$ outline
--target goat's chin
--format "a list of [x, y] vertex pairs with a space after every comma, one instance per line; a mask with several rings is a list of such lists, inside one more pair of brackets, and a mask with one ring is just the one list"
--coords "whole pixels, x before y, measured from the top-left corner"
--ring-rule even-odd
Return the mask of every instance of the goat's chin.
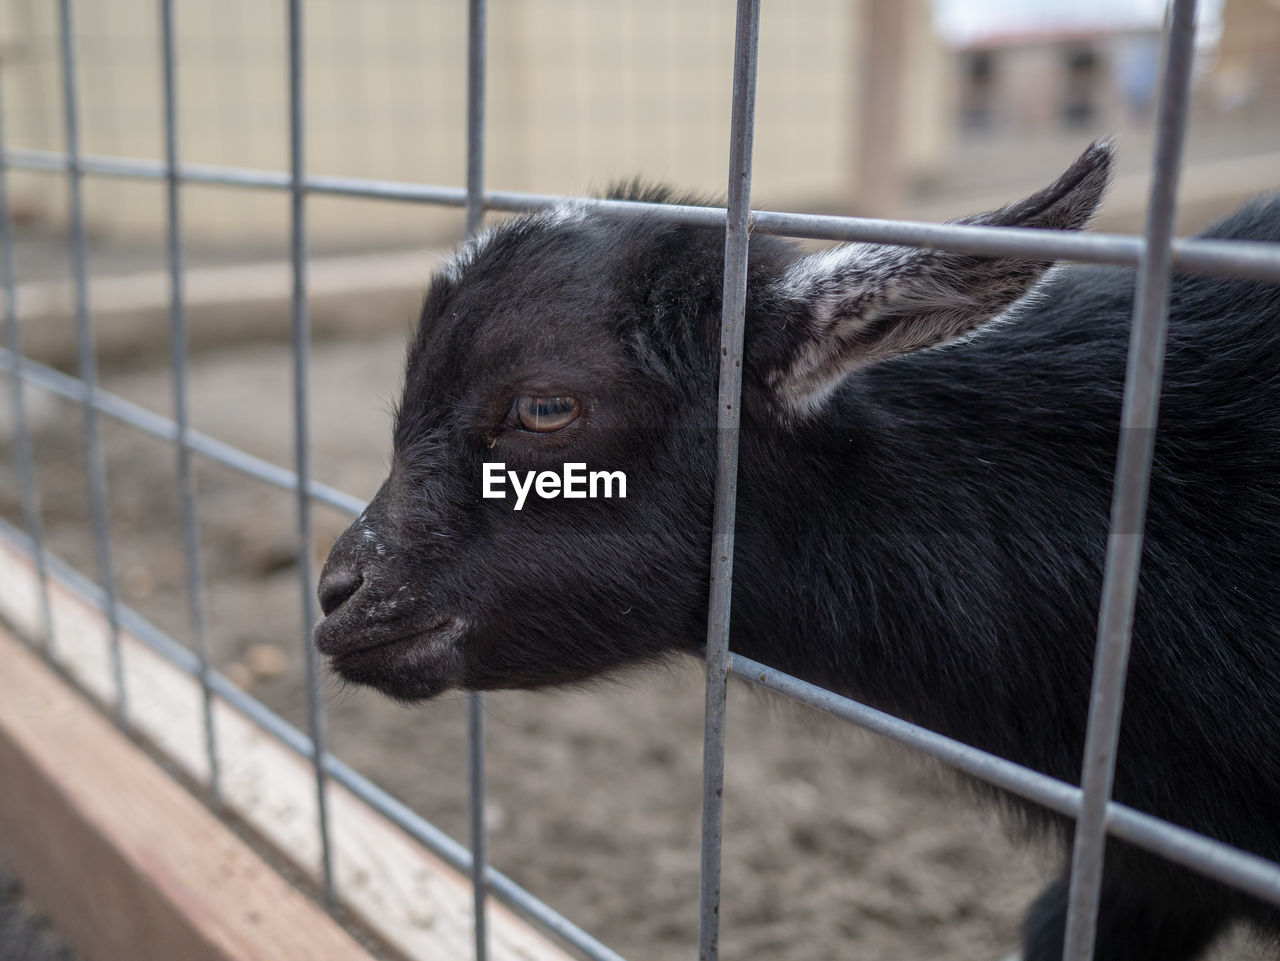
[[400, 704], [409, 705], [432, 699], [456, 686], [455, 682], [437, 677], [393, 672], [382, 670], [367, 673], [334, 666], [335, 673], [346, 682], [359, 686], [371, 688]]
[[456, 643], [456, 636], [442, 636], [438, 632], [408, 636], [375, 646], [330, 656], [329, 663], [333, 671], [346, 682], [375, 689], [396, 701], [408, 703], [431, 699], [460, 684], [462, 672], [462, 658]]

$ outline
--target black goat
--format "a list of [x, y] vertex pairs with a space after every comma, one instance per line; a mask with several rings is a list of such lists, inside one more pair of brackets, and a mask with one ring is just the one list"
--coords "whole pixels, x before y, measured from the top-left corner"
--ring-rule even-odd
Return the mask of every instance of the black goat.
[[[1134, 281], [1133, 270], [1074, 266], [1043, 277], [1050, 264], [863, 244], [798, 258], [790, 244], [758, 235], [751, 240], [731, 648], [1069, 782], [1079, 777]], [[620, 216], [584, 205], [514, 218], [471, 245], [431, 285], [409, 356], [390, 475], [364, 515], [336, 542], [323, 575], [317, 646], [342, 676], [410, 701], [452, 688], [544, 687], [701, 646], [705, 635], [723, 231]], [[1178, 276], [1173, 285], [1167, 365], [1115, 792], [1117, 800], [1277, 860], [1280, 849], [1280, 285]], [[1234, 917], [1280, 928], [1280, 911], [1117, 842], [1109, 849], [1096, 956], [1101, 961], [1191, 959]], [[1110, 175], [1111, 148], [1094, 144], [1055, 184], [1021, 202], [968, 222], [1078, 230], [1094, 212]], [[1033, 905], [1024, 929], [1026, 961], [1060, 957], [1067, 887], [1059, 880]], [[532, 480], [569, 463], [627, 476], [626, 498], [555, 497], [572, 479]], [[1248, 206], [1207, 235], [1280, 243], [1280, 200]], [[481, 495], [499, 461], [526, 493], [521, 504]], [[632, 191], [630, 199], [667, 200], [664, 193]]]

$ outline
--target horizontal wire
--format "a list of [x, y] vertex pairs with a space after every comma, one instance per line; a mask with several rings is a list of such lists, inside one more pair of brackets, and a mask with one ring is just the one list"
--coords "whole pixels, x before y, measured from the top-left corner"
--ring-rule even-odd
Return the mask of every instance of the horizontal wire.
[[[80, 379], [23, 357], [17, 368], [17, 375], [27, 382], [78, 403], [89, 403], [101, 413], [153, 436], [171, 442], [179, 441], [180, 429], [175, 421], [99, 388], [91, 390]], [[281, 489], [293, 492], [298, 488], [296, 472], [257, 457], [199, 431], [189, 429], [183, 441], [191, 450], [210, 460]], [[324, 483], [310, 481], [305, 488], [313, 499], [355, 517], [363, 511], [367, 502]], [[0, 371], [13, 374], [15, 370], [14, 355], [6, 348], [0, 348]]]
[[[870, 242], [920, 247], [987, 256], [1016, 257], [1128, 266], [1137, 266], [1145, 243], [1140, 236], [921, 222], [753, 210], [750, 227], [753, 233], [842, 242]], [[1181, 273], [1280, 282], [1280, 245], [1247, 241], [1193, 238], [1174, 241], [1172, 264]], [[504, 191], [488, 191], [483, 195], [486, 210], [520, 212], [573, 203], [627, 216], [643, 216], [688, 225], [724, 228], [726, 208], [659, 204]], [[303, 189], [311, 193], [465, 208], [465, 188], [331, 176], [309, 176], [303, 180]], [[287, 172], [187, 164], [178, 166], [177, 179], [186, 183], [288, 191], [291, 183]], [[165, 180], [169, 172], [159, 161], [117, 157], [89, 156], [81, 158], [78, 169], [82, 174], [145, 180]], [[65, 173], [72, 168], [64, 153], [12, 148], [0, 161], [14, 168]]]

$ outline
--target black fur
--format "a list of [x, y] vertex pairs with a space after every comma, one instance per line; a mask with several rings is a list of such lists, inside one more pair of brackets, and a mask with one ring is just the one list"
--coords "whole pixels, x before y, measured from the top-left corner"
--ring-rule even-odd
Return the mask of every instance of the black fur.
[[[324, 574], [318, 645], [342, 675], [410, 701], [456, 686], [484, 689], [566, 684], [701, 645], [705, 631], [723, 232], [587, 210], [511, 220], [432, 284], [409, 356], [391, 474], [363, 517], [335, 545]], [[735, 650], [1067, 781], [1078, 782], [1134, 284], [1132, 270], [1073, 266], [1053, 275], [1007, 318], [965, 343], [862, 364], [893, 331], [880, 319], [838, 344], [837, 381], [803, 413], [778, 399], [799, 385], [788, 369], [800, 345], [826, 335], [818, 303], [831, 290], [798, 291], [791, 246], [761, 235], [752, 240], [731, 647]], [[1280, 858], [1280, 365], [1280, 286], [1180, 276], [1174, 280], [1164, 389], [1115, 790], [1117, 800], [1276, 860]], [[1118, 843], [1109, 853], [1097, 957], [1106, 961], [1192, 958], [1236, 916], [1280, 930], [1280, 912]], [[627, 500], [528, 500], [523, 510], [479, 496], [481, 464], [493, 459], [519, 470], [558, 468], [565, 460], [627, 473]], [[557, 434], [531, 435], [504, 423], [513, 398], [522, 394], [573, 394], [583, 403], [582, 418]], [[1009, 261], [927, 255], [974, 276], [947, 282], [988, 318], [1008, 305]], [[1060, 956], [1066, 885], [1054, 883], [1027, 918], [1026, 961], [1052, 961]], [[1280, 200], [1248, 206], [1208, 235], [1280, 243]], [[1081, 199], [1068, 227], [1084, 223], [1101, 187]], [[937, 343], [968, 332], [936, 323]]]

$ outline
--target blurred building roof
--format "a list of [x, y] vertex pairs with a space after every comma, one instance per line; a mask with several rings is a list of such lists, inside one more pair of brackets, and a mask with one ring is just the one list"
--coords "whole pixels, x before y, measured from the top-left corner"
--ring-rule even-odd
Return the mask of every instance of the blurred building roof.
[[[933, 0], [936, 26], [943, 40], [954, 47], [991, 46], [1106, 33], [1153, 30], [1161, 26], [1167, 5], [1165, 0]], [[1215, 45], [1221, 33], [1223, 0], [1201, 0], [1198, 11], [1198, 45]]]

